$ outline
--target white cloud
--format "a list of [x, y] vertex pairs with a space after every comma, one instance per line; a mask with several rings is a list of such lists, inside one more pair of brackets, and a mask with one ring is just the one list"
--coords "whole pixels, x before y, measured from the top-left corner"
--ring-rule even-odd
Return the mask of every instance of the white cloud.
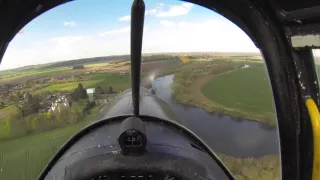
[[[153, 8], [155, 9], [150, 9], [145, 11], [145, 15], [151, 15], [156, 14], [158, 10], [156, 9], [158, 8]], [[129, 15], [125, 15], [127, 16], [124, 16], [120, 18], [119, 17], [119, 21], [130, 21], [131, 20], [131, 16]]]
[[119, 21], [130, 21], [131, 17], [130, 15], [126, 15], [128, 16], [124, 16], [120, 18], [119, 17]]
[[[259, 52], [251, 40], [242, 30], [232, 23], [222, 18], [222, 19], [189, 21], [170, 21], [164, 20], [159, 22], [162, 24], [149, 25], [144, 28], [143, 47], [143, 52], [155, 53], [160, 52], [250, 52]], [[87, 34], [66, 36], [41, 39], [37, 39], [25, 45], [20, 44], [22, 40], [26, 36], [16, 36], [11, 42], [1, 64], [0, 69], [10, 68], [27, 65], [82, 58], [121, 54], [128, 54], [130, 51], [130, 26], [114, 29], [101, 33], [102, 38], [97, 35]]]
[[104, 36], [117, 34], [126, 33], [130, 32], [130, 27], [128, 26], [123, 28], [117, 29], [113, 29], [99, 34], [99, 36]]
[[[152, 28], [144, 34], [143, 47], [143, 52], [190, 52], [205, 52], [203, 51], [212, 52], [260, 52], [255, 46], [250, 38], [238, 27], [232, 23], [225, 20], [217, 20], [208, 20], [187, 22], [177, 21], [159, 21], [163, 25], [162, 27]], [[173, 28], [166, 28], [168, 27], [175, 27]]]
[[193, 6], [193, 4], [189, 3], [183, 3], [180, 5], [174, 5], [169, 7], [168, 11], [162, 11], [160, 12], [155, 16], [160, 17], [171, 17], [184, 15], [188, 13], [191, 9]]
[[91, 38], [88, 36], [61, 36], [63, 37], [59, 37], [51, 38], [50, 37], [49, 42], [63, 44], [68, 44], [75, 43], [81, 41], [85, 41]]
[[157, 8], [153, 8], [155, 9], [150, 9], [145, 11], [145, 14], [148, 15], [156, 14], [157, 12]]
[[161, 24], [166, 27], [174, 26], [175, 24], [176, 23], [169, 21], [165, 20], [161, 20], [163, 21], [160, 21], [160, 25]]
[[77, 23], [74, 21], [66, 21], [65, 23], [64, 21], [64, 26], [68, 26], [71, 27], [76, 25]]
[[103, 56], [119, 54], [128, 54], [130, 51], [130, 37], [128, 32], [128, 35], [121, 34], [110, 36], [107, 38], [102, 38], [98, 36], [90, 36], [89, 34], [80, 36], [66, 36], [32, 41], [27, 46], [23, 46], [19, 45], [19, 39], [22, 37], [17, 37], [13, 39], [8, 47], [3, 59], [1, 63], [0, 70], [19, 67], [34, 64], [40, 64], [54, 62], [64, 60], [69, 60], [82, 58]]

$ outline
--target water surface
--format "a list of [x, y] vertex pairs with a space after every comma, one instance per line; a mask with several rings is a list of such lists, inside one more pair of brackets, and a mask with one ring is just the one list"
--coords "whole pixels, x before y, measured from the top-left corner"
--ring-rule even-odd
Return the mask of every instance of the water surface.
[[184, 125], [190, 129], [204, 140], [216, 152], [237, 157], [254, 157], [272, 154], [279, 154], [278, 135], [277, 128], [271, 128], [258, 122], [239, 118], [235, 118], [230, 116], [219, 113], [210, 113], [201, 108], [182, 104], [174, 100], [170, 86], [175, 75], [168, 75], [156, 79], [152, 82], [152, 86], [156, 89], [156, 94], [159, 98], [168, 103]]

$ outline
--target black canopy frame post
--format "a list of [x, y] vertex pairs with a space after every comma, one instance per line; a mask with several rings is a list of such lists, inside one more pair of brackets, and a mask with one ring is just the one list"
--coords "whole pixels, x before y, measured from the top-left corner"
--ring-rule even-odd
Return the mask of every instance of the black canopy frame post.
[[139, 116], [140, 93], [140, 82], [141, 64], [142, 44], [144, 23], [145, 5], [143, 0], [134, 0], [131, 10], [131, 42], [130, 46], [131, 52], [131, 73], [132, 93], [133, 113], [135, 117]]

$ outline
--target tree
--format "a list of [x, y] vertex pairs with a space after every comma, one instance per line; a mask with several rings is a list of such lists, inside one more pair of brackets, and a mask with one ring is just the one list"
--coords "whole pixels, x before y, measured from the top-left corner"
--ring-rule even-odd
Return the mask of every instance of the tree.
[[74, 64], [73, 69], [84, 69], [84, 65], [75, 65]]
[[5, 104], [4, 102], [0, 101], [0, 109], [4, 108]]
[[84, 90], [82, 83], [79, 83], [78, 85], [78, 89], [82, 91], [83, 90]]
[[86, 91], [83, 87], [82, 83], [79, 83], [77, 88], [73, 91], [71, 95], [74, 100], [83, 99], [89, 98], [88, 97], [88, 96]]
[[87, 92], [86, 91], [83, 87], [82, 83], [79, 83], [78, 85], [78, 89], [80, 97], [80, 99], [84, 99], [88, 98]]
[[107, 91], [108, 94], [114, 93], [112, 86], [109, 86], [108, 90]]
[[23, 116], [27, 116], [31, 114], [38, 113], [40, 108], [40, 101], [38, 97], [33, 97], [32, 94], [26, 93], [25, 93], [24, 97], [24, 101], [22, 107], [21, 105], [20, 110]]
[[100, 87], [102, 86], [98, 86], [97, 88], [96, 86], [95, 93], [96, 95], [103, 94], [105, 93], [103, 88]]
[[29, 88], [31, 88], [33, 85], [33, 81], [31, 80], [29, 80], [26, 82], [26, 86]]
[[17, 103], [19, 100], [20, 99], [18, 94], [17, 94], [13, 92], [12, 93], [11, 92], [7, 98], [7, 102], [10, 103]]

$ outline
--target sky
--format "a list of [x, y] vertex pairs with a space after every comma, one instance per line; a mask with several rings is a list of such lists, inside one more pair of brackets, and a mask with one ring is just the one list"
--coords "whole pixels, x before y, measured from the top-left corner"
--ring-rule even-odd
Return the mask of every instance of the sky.
[[[4, 56], [0, 66], [0, 70], [13, 68], [30, 65], [82, 58], [124, 54], [129, 54], [130, 50], [130, 12], [132, 0], [77, 0], [59, 6], [50, 10], [39, 16], [23, 27], [10, 43]], [[146, 7], [144, 36], [143, 39], [143, 53], [170, 52], [259, 52], [251, 40], [241, 29], [225, 18], [211, 10], [200, 6], [181, 1], [163, 0], [145, 0]]]

